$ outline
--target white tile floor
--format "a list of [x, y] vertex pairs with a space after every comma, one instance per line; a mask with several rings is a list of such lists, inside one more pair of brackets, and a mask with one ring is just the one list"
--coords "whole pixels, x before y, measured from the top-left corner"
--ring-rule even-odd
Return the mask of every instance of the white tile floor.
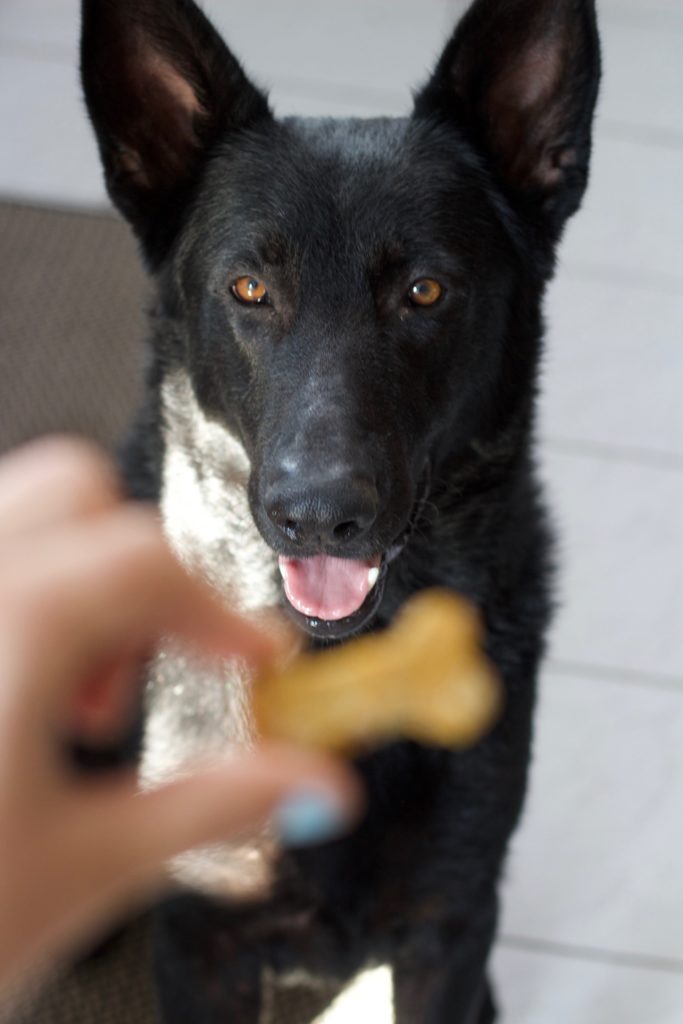
[[[683, 0], [599, 0], [605, 55], [605, 79], [598, 121], [593, 180], [587, 203], [567, 233], [558, 279], [549, 296], [549, 332], [542, 417], [542, 462], [562, 532], [562, 602], [539, 706], [536, 761], [525, 822], [516, 839], [507, 874], [503, 928], [493, 961], [508, 1024], [679, 1024], [683, 1019], [683, 333], [683, 59]], [[423, 78], [462, 2], [458, 0], [263, 0], [255, 6], [233, 0], [212, 0], [205, 4], [254, 75], [271, 87], [278, 112], [390, 114], [407, 109], [410, 88]], [[74, 64], [78, 0], [1, 0], [0, 9], [0, 194], [51, 203], [95, 205], [105, 202], [94, 146], [83, 115]], [[334, 1020], [386, 1020], [386, 978], [379, 973]]]

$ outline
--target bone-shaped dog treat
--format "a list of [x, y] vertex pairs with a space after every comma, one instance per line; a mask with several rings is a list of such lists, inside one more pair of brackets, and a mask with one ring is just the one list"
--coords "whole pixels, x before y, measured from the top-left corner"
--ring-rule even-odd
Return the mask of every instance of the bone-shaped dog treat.
[[300, 655], [283, 672], [273, 672], [258, 679], [253, 687], [253, 711], [259, 735], [348, 753], [401, 737], [442, 746], [468, 746], [480, 738], [493, 723], [500, 709], [502, 694], [497, 674], [481, 649], [482, 631], [477, 613], [467, 602], [446, 590], [430, 590], [413, 597], [402, 609], [393, 625], [383, 633], [371, 634], [325, 652]]

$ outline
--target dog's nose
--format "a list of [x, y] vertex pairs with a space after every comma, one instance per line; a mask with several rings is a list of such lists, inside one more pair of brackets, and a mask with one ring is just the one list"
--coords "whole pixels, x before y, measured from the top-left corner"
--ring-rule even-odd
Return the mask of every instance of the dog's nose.
[[285, 476], [271, 484], [266, 491], [264, 502], [268, 516], [278, 529], [290, 540], [298, 544], [335, 545], [357, 539], [367, 532], [375, 522], [379, 507], [379, 496], [375, 485], [365, 478], [348, 476], [306, 481]]

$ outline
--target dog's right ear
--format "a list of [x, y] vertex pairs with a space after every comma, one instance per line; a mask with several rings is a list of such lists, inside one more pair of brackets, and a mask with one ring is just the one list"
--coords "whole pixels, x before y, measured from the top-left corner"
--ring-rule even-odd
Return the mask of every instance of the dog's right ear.
[[192, 0], [82, 0], [81, 70], [87, 106], [98, 140], [108, 191], [114, 203], [131, 222], [152, 265], [160, 260], [177, 231], [201, 168], [212, 146], [227, 133], [249, 127], [270, 116], [267, 100], [250, 82], [211, 24]]
[[447, 45], [431, 79], [416, 97], [415, 114], [419, 117], [435, 118], [458, 125], [478, 147], [506, 192], [525, 206], [539, 226], [544, 221], [556, 238], [568, 216], [576, 210], [586, 187], [591, 146], [591, 128], [600, 75], [600, 53], [594, 0], [473, 0]]

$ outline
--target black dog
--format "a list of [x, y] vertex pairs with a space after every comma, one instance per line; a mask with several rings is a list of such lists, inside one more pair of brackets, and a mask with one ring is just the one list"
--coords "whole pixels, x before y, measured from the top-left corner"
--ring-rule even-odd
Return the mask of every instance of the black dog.
[[[496, 891], [507, 842], [520, 814], [527, 774], [535, 683], [549, 612], [549, 536], [533, 468], [534, 406], [542, 330], [541, 303], [565, 221], [578, 207], [586, 185], [600, 60], [593, 0], [474, 0], [407, 119], [279, 121], [192, 0], [84, 0], [82, 67], [88, 109], [97, 134], [111, 198], [133, 226], [156, 287], [147, 401], [126, 459], [132, 493], [160, 502], [169, 535], [179, 551], [227, 593], [231, 586], [251, 609], [280, 600], [308, 633], [325, 643], [385, 625], [410, 593], [436, 584], [456, 588], [479, 606], [486, 623], [488, 649], [504, 677], [507, 699], [503, 720], [486, 740], [465, 755], [397, 743], [361, 761], [370, 813], [355, 834], [342, 841], [278, 858], [274, 891], [266, 902], [226, 905], [190, 896], [171, 902], [158, 916], [158, 964], [165, 1021], [253, 1024], [266, 1018], [264, 987], [304, 977], [327, 993], [373, 962], [392, 965], [396, 1021], [478, 1024], [495, 1018], [485, 969], [496, 926]], [[157, 752], [195, 730], [203, 691], [163, 680], [156, 693], [163, 708], [147, 745]], [[244, 738], [249, 726], [237, 691], [229, 708], [234, 738]]]

